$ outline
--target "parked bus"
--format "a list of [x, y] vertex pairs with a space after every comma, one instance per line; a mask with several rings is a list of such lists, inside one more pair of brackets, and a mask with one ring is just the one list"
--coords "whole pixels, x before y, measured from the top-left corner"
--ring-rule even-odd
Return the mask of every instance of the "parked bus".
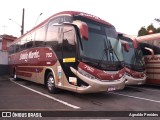
[[126, 77], [125, 75], [126, 80], [126, 82], [125, 80], [126, 85], [140, 85], [145, 83], [146, 79], [146, 74], [144, 61], [142, 52], [138, 43], [135, 39], [135, 38], [125, 35], [121, 34], [119, 34], [119, 39], [124, 47], [122, 47], [122, 49], [124, 60], [124, 65], [126, 72]]
[[61, 89], [67, 90], [80, 93], [90, 93], [108, 91], [123, 89], [125, 85], [125, 70], [121, 63], [123, 60], [123, 56], [121, 52], [121, 45], [117, 38], [117, 33], [114, 26], [98, 17], [85, 13], [73, 11], [65, 11], [56, 14], [50, 17], [40, 24], [22, 36], [18, 39], [10, 46], [9, 50], [10, 56], [9, 54], [10, 73], [15, 79], [19, 78], [31, 81], [42, 84], [45, 84], [47, 88], [50, 93], [57, 93]]
[[147, 82], [146, 80], [147, 84], [149, 84], [160, 85], [160, 33], [156, 33], [156, 34], [147, 35], [138, 37], [136, 38], [141, 44], [142, 49], [145, 59], [144, 59], [146, 64], [147, 76]]

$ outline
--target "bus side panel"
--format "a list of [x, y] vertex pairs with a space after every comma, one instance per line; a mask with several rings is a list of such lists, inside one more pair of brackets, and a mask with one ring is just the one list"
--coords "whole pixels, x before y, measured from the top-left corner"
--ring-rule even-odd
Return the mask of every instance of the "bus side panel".
[[154, 59], [153, 57], [152, 59], [151, 55], [146, 55], [145, 58], [146, 65], [147, 75], [147, 84], [151, 84], [160, 85], [160, 59], [159, 55], [155, 55]]
[[[56, 56], [53, 53], [51, 49], [44, 47], [36, 47], [38, 48], [33, 48], [25, 50], [15, 54], [11, 55], [10, 63], [11, 67], [11, 73], [15, 68], [17, 76], [17, 77], [28, 80], [33, 81], [39, 83], [43, 83], [42, 80], [44, 80], [42, 75], [40, 75], [45, 67], [46, 66], [51, 66], [55, 65], [55, 64], [57, 60]], [[41, 76], [42, 76], [40, 79], [36, 79], [40, 77]]]

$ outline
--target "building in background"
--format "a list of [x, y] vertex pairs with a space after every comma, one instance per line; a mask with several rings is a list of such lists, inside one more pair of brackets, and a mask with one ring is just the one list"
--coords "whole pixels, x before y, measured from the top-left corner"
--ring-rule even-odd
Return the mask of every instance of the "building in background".
[[3, 75], [8, 74], [8, 47], [16, 38], [16, 37], [9, 35], [0, 35], [0, 75]]

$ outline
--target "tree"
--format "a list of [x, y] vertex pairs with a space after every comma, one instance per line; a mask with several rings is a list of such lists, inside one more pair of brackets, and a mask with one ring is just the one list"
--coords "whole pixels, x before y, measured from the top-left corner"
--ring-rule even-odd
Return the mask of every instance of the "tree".
[[147, 28], [147, 30], [148, 34], [152, 34], [156, 33], [156, 28], [152, 25], [154, 24], [150, 24]]
[[138, 32], [138, 36], [141, 36], [149, 34], [148, 33], [145, 27], [144, 26], [142, 27], [141, 28]]
[[156, 33], [160, 33], [160, 27], [156, 29]]
[[158, 28], [156, 28], [152, 25], [154, 24], [150, 24], [147, 28], [147, 30], [144, 26], [142, 27], [141, 28], [138, 32], [138, 36], [148, 35], [149, 34], [160, 33], [160, 27]]

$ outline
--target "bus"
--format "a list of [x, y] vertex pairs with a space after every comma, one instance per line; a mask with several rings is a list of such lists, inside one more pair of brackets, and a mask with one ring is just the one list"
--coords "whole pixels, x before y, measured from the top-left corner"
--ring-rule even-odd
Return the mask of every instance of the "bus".
[[124, 47], [122, 47], [122, 49], [124, 60], [124, 66], [126, 71], [126, 75], [125, 77], [126, 79], [125, 84], [128, 85], [141, 85], [145, 83], [146, 79], [146, 74], [145, 65], [142, 52], [138, 43], [135, 39], [135, 38], [132, 37], [124, 34], [119, 34], [118, 37]]
[[136, 38], [141, 44], [141, 47], [144, 55], [144, 59], [146, 64], [147, 76], [147, 84], [160, 85], [160, 33], [155, 33], [157, 34], [144, 35], [146, 36], [140, 36]]
[[9, 47], [9, 58], [10, 72], [11, 76], [15, 79], [19, 78], [35, 82], [40, 84], [44, 84], [47, 88], [50, 93], [57, 93], [61, 89], [75, 92], [80, 93], [90, 93], [110, 91], [123, 89], [125, 86], [125, 70], [121, 63], [123, 60], [123, 55], [121, 51], [121, 44], [117, 38], [117, 33], [115, 27], [111, 24], [93, 15], [81, 12], [75, 11], [64, 11], [53, 15], [19, 38]]

